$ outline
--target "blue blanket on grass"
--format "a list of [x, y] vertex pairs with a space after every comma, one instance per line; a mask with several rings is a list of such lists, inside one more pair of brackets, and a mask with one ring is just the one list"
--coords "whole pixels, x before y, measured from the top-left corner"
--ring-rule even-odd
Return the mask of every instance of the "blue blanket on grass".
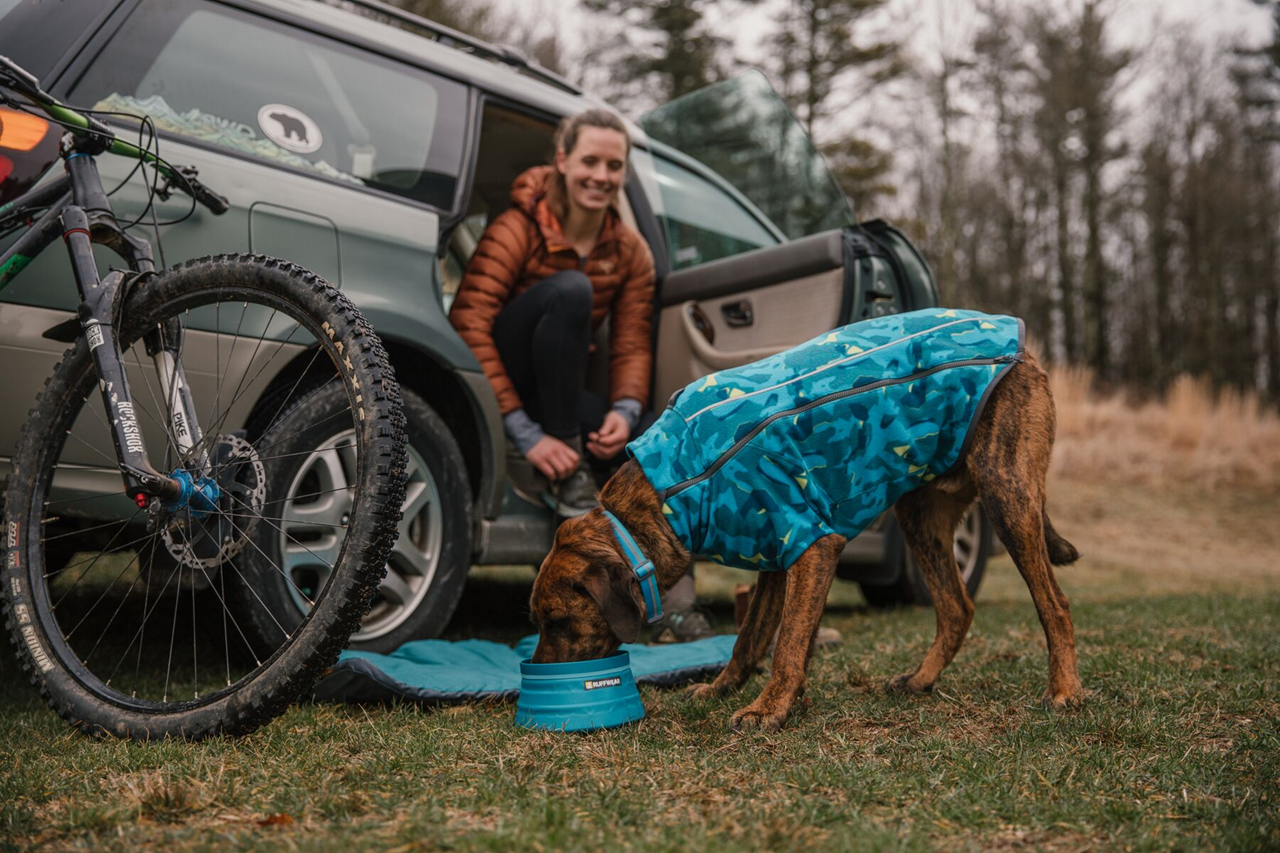
[[[534, 635], [523, 638], [514, 648], [495, 642], [479, 640], [456, 641], [426, 640], [407, 643], [389, 655], [345, 650], [331, 673], [317, 683], [313, 694], [318, 701], [377, 702], [397, 699], [430, 703], [445, 703], [482, 699], [513, 699], [518, 696], [520, 684], [519, 663], [532, 655], [538, 638]], [[625, 644], [620, 648], [629, 652], [636, 682], [672, 687], [716, 675], [729, 661], [737, 635], [727, 634], [682, 644], [653, 645]]]

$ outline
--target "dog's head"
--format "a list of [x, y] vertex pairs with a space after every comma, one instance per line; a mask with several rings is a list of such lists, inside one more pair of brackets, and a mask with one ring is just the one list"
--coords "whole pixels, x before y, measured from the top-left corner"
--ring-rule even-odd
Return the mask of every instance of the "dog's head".
[[540, 639], [532, 659], [533, 663], [551, 663], [597, 659], [614, 653], [622, 642], [636, 642], [643, 621], [644, 605], [639, 583], [622, 555], [608, 521], [598, 508], [579, 517], [565, 521], [558, 529], [552, 549], [544, 561], [534, 582], [530, 603], [532, 620], [539, 629]]

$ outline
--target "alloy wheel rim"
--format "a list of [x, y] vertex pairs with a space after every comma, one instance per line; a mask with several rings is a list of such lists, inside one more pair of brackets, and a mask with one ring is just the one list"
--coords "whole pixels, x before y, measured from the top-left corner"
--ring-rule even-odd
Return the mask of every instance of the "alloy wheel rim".
[[[324, 559], [334, 525], [344, 526], [351, 502], [350, 490], [341, 488], [354, 477], [353, 429], [333, 436], [308, 455], [294, 477], [287, 494], [279, 543], [288, 573], [295, 583], [287, 586], [290, 598], [301, 614], [310, 610], [303, 593], [312, 586], [322, 589], [328, 574]], [[421, 605], [435, 578], [442, 548], [442, 514], [438, 488], [422, 456], [410, 445], [407, 449], [405, 495], [395, 543], [386, 565], [387, 570], [368, 613], [349, 642], [368, 641], [388, 634], [404, 623]]]
[[977, 567], [981, 543], [981, 519], [980, 512], [975, 505], [967, 510], [956, 529], [953, 542], [955, 559], [961, 572], [963, 581], [967, 584]]

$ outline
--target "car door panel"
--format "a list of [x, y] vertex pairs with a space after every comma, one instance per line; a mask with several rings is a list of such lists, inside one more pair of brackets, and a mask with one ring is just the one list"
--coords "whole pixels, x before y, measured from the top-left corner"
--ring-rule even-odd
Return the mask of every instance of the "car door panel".
[[655, 401], [660, 402], [699, 377], [767, 357], [846, 323], [914, 308], [911, 290], [902, 284], [891, 249], [859, 225], [803, 238], [780, 246], [764, 248], [671, 273], [663, 284], [659, 303], [657, 360], [655, 370]]
[[[707, 298], [688, 299], [672, 305], [663, 304], [659, 318], [659, 343], [656, 367], [655, 401], [660, 403], [686, 385], [704, 375], [755, 361], [786, 349], [839, 325], [839, 312], [843, 299], [845, 272], [842, 265], [826, 271]], [[744, 301], [749, 302], [753, 321], [749, 325], [731, 326], [725, 308], [735, 308]]]

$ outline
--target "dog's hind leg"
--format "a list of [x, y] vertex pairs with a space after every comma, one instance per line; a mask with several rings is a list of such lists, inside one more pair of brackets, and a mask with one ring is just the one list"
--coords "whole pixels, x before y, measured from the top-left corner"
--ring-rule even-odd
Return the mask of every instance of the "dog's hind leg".
[[787, 574], [780, 572], [761, 572], [733, 649], [731, 660], [712, 682], [692, 685], [685, 692], [690, 698], [701, 699], [724, 694], [740, 688], [749, 678], [765, 655], [781, 620], [786, 594]]
[[[837, 534], [828, 534], [810, 545], [785, 574], [785, 600], [782, 610], [782, 620], [769, 681], [756, 700], [733, 715], [731, 725], [734, 730], [764, 729], [774, 731], [783, 725], [797, 700], [804, 692], [808, 665], [814, 639], [836, 569], [837, 560], [846, 542], [845, 538]], [[773, 633], [771, 629], [761, 635], [766, 644]]]
[[[904, 495], [895, 506], [896, 517], [912, 554], [921, 570], [935, 606], [937, 631], [934, 641], [917, 670], [893, 677], [886, 685], [887, 690], [907, 692], [929, 692], [942, 671], [952, 660], [962, 644], [972, 621], [974, 606], [968, 594], [955, 558], [953, 540], [956, 527], [976, 493], [966, 474], [953, 475]], [[943, 489], [944, 482], [953, 488]]]
[[[1054, 430], [1054, 409], [1045, 374], [1031, 359], [1015, 367], [994, 391], [986, 409], [975, 428], [971, 449], [965, 464], [978, 490], [979, 497], [994, 530], [1008, 550], [1028, 586], [1046, 635], [1049, 657], [1049, 686], [1044, 699], [1059, 707], [1079, 700], [1082, 695], [1069, 602], [1054, 578], [1046, 530], [1050, 529], [1045, 511], [1046, 479]], [[1074, 548], [1054, 532], [1052, 536], [1056, 556], [1061, 563], [1077, 557]]]

